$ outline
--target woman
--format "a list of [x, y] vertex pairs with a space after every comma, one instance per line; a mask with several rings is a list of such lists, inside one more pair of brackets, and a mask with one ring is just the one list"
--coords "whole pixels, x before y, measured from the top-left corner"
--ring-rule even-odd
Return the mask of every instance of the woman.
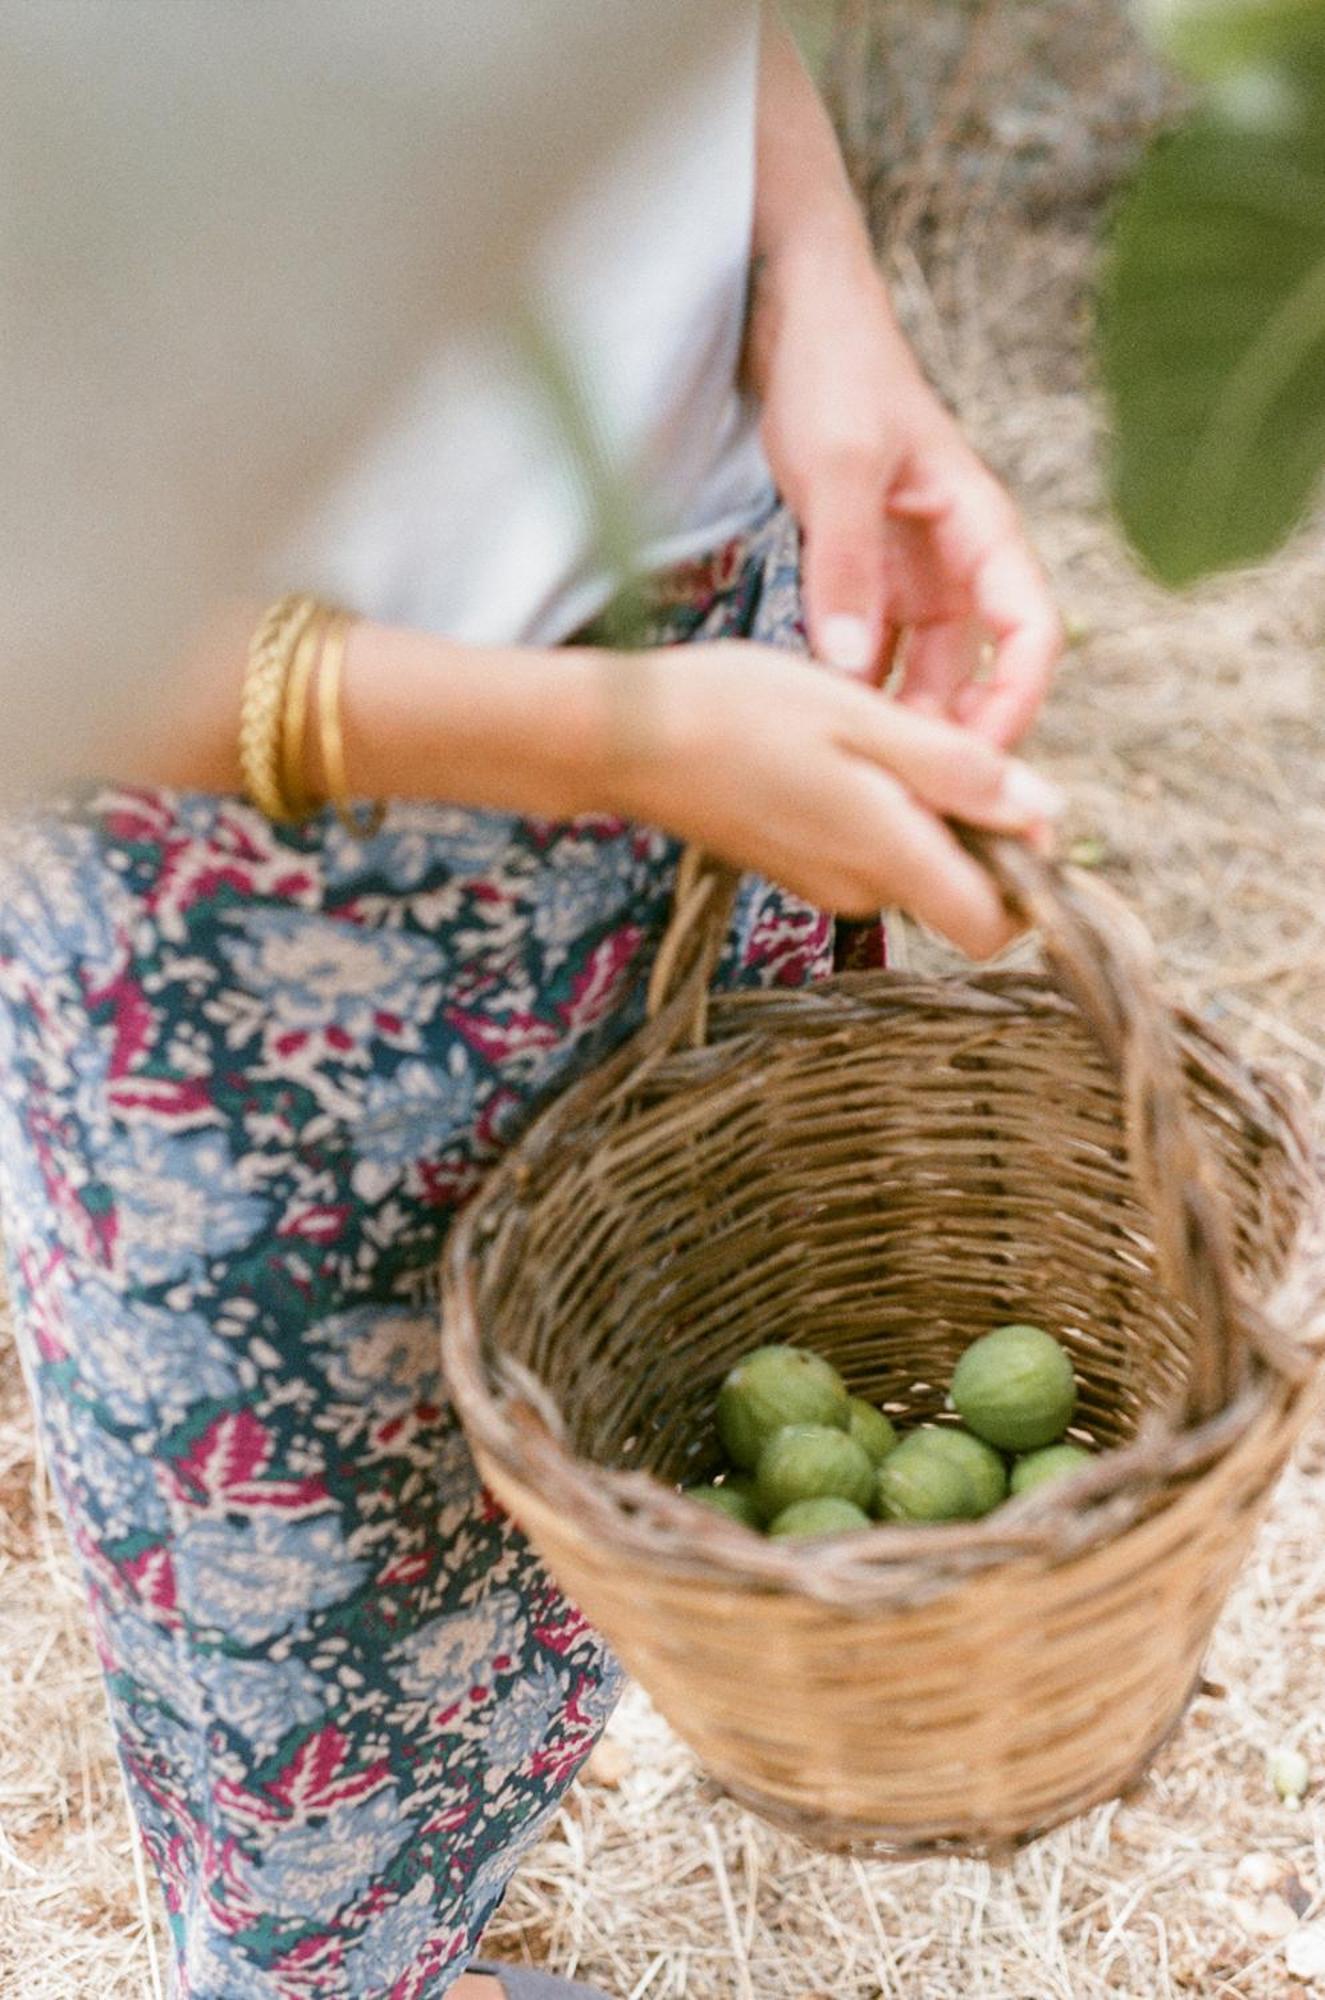
[[[579, 1989], [471, 1968], [471, 1953], [520, 1855], [541, 1833], [612, 1706], [616, 1669], [479, 1486], [438, 1382], [431, 1275], [454, 1208], [540, 1100], [637, 1023], [640, 980], [664, 926], [679, 841], [698, 841], [749, 872], [719, 976], [730, 982], [803, 982], [831, 964], [830, 919], [899, 903], [977, 955], [1009, 935], [998, 893], [943, 825], [946, 815], [1037, 837], [1059, 806], [1053, 788], [1008, 753], [1042, 700], [1059, 642], [1056, 618], [1008, 502], [923, 382], [896, 329], [824, 113], [784, 33], [755, 19], [563, 218], [529, 284], [543, 351], [568, 360], [570, 407], [588, 409], [609, 474], [634, 494], [644, 537], [648, 642], [625, 658], [606, 643], [609, 593], [570, 461], [516, 342], [497, 329], [448, 349], [367, 458], [279, 560], [272, 583], [321, 594], [268, 617], [261, 646], [222, 619], [171, 714], [138, 731], [107, 782], [12, 831], [0, 939], [4, 1186], [13, 1297], [48, 1454], [87, 1582], [121, 1758], [174, 1930], [178, 1991], [197, 2000], [456, 1994], [470, 2000]], [[911, 635], [896, 699], [876, 692], [903, 630]], [[798, 658], [801, 540], [809, 641], [829, 673]], [[392, 801], [381, 825], [344, 795]], [[972, 676], [981, 638], [993, 642], [993, 673]]]

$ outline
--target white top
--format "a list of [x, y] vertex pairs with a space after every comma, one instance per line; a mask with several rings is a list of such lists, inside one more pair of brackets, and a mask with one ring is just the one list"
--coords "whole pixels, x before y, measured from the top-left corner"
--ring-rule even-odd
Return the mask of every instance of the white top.
[[[750, 524], [771, 500], [771, 478], [756, 436], [756, 411], [736, 385], [750, 262], [758, 29], [754, 5], [743, 11], [728, 49], [678, 93], [658, 92], [656, 110], [548, 234], [531, 278], [529, 303], [576, 374], [613, 478], [632, 492], [646, 570], [700, 553]], [[550, 396], [507, 326], [456, 334], [402, 399], [374, 444], [281, 554], [272, 583], [315, 590], [364, 615], [475, 643], [555, 643], [601, 609], [611, 593], [582, 476]]]

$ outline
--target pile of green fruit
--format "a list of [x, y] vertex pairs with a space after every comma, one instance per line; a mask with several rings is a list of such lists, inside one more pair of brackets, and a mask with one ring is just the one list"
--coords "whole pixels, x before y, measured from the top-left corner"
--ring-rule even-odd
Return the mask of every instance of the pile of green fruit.
[[966, 1349], [953, 1375], [949, 1401], [962, 1425], [925, 1424], [899, 1437], [889, 1416], [851, 1392], [837, 1370], [819, 1355], [795, 1346], [771, 1345], [754, 1350], [731, 1369], [716, 1398], [716, 1428], [730, 1467], [711, 1484], [684, 1489], [687, 1496], [773, 1538], [825, 1536], [867, 1527], [871, 1521], [933, 1522], [980, 1519], [1007, 1499], [1079, 1470], [1091, 1455], [1081, 1445], [1062, 1441], [1075, 1409], [1076, 1387], [1071, 1359], [1060, 1343], [1034, 1325], [1016, 1324], [999, 1327]]

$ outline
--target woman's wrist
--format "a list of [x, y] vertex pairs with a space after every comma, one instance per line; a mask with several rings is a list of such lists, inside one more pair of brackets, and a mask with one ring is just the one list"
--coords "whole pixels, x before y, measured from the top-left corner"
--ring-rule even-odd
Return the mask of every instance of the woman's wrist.
[[889, 360], [898, 387], [913, 379], [919, 387], [923, 379], [910, 347], [896, 319], [873, 249], [862, 231], [828, 229], [822, 233], [796, 231], [774, 252], [762, 254], [753, 271], [745, 369], [750, 385], [761, 397], [767, 394], [779, 348], [790, 333], [829, 354], [845, 327], [858, 339], [867, 327], [876, 351]]
[[766, 217], [754, 236], [753, 253], [759, 276], [769, 290], [798, 289], [803, 277], [818, 273], [853, 286], [878, 277], [877, 262], [863, 214], [845, 178], [840, 185], [821, 185], [816, 192], [808, 192], [802, 204]]
[[822, 280], [851, 293], [867, 282], [879, 283], [866, 220], [849, 179], [831, 122], [788, 32], [771, 7], [766, 11], [761, 54], [758, 117], [755, 207], [752, 250], [755, 271], [754, 304], [778, 313], [810, 283]]
[[562, 817], [599, 808], [606, 755], [606, 719], [589, 649], [468, 646], [425, 634], [364, 622], [350, 633], [344, 668], [343, 713], [347, 765], [353, 790], [361, 796], [442, 800], [462, 806]]
[[[558, 818], [614, 809], [623, 765], [631, 760], [632, 700], [642, 658], [583, 647], [487, 647], [451, 642], [417, 631], [357, 620], [349, 631], [342, 670], [340, 709], [348, 786], [356, 799], [412, 798]], [[237, 748], [246, 650], [264, 607], [257, 603], [233, 608], [210, 622], [178, 676], [179, 697], [145, 726], [142, 716], [107, 760], [106, 774], [128, 784], [223, 793], [242, 788]], [[302, 741], [295, 749], [309, 799], [326, 797], [329, 789], [315, 699], [304, 707]]]

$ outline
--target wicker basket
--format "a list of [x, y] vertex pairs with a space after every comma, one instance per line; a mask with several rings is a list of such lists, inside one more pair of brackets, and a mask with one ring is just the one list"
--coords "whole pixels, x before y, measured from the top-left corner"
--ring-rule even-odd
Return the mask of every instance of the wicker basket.
[[[1159, 1002], [1134, 920], [1091, 882], [1065, 879], [1011, 842], [980, 841], [986, 859], [1042, 933], [1053, 976], [993, 972], [942, 983], [883, 973], [844, 976], [808, 990], [707, 997], [729, 884], [687, 860], [673, 924], [655, 969], [655, 1015], [629, 1046], [551, 1107], [500, 1167], [454, 1231], [445, 1274], [446, 1374], [483, 1475], [547, 1563], [718, 1781], [752, 1808], [823, 1846], [867, 1852], [1002, 1851], [1135, 1784], [1194, 1694], [1211, 1629], [1303, 1419], [1325, 1320], [1320, 1197], [1304, 1117], [1286, 1085], [1242, 1065], [1205, 1026]], [[955, 1358], [981, 1332], [1016, 1317], [1046, 1324], [1072, 1348], [1082, 1392], [1075, 1433], [1104, 1449], [1083, 1472], [969, 1525], [890, 1526], [815, 1544], [762, 1541], [673, 1491], [717, 1464], [709, 1413], [724, 1370], [762, 1341], [797, 1340], [833, 1358], [855, 1391], [922, 1418], [938, 1417]]]

